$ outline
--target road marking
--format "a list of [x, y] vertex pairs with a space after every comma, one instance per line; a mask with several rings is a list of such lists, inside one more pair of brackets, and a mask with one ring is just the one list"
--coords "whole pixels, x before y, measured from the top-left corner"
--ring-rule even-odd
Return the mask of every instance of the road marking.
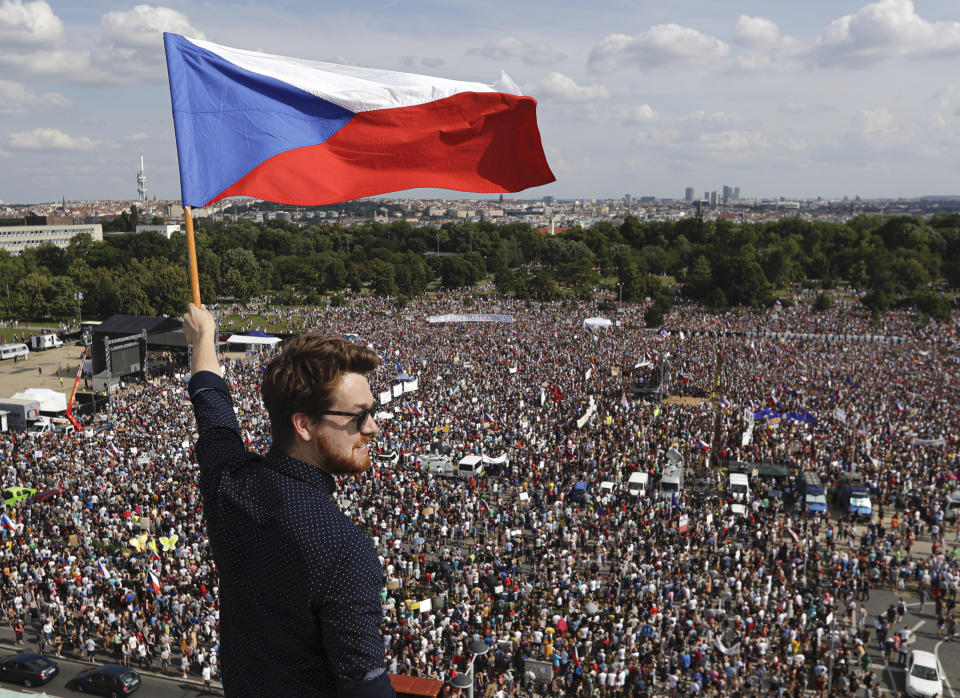
[[[943, 684], [946, 690], [945, 691], [949, 691], [951, 696], [956, 696], [950, 684], [945, 671], [944, 673], [943, 680]], [[937, 642], [934, 648], [934, 654], [937, 659], [938, 663], [942, 664], [939, 658], [939, 649], [942, 644], [947, 640], [944, 638]]]
[[[882, 692], [895, 694], [898, 692], [892, 671], [894, 665], [889, 662], [885, 664], [883, 673], [887, 682], [892, 688], [888, 689], [885, 687], [878, 687]], [[921, 620], [914, 625], [910, 630], [907, 643], [908, 645], [916, 641], [916, 631], [927, 621]], [[904, 681], [906, 680], [905, 673], [905, 667], [901, 665], [896, 665], [896, 669], [904, 672]], [[896, 657], [900, 652], [894, 651], [890, 657]], [[951, 695], [953, 695], [952, 688]]]

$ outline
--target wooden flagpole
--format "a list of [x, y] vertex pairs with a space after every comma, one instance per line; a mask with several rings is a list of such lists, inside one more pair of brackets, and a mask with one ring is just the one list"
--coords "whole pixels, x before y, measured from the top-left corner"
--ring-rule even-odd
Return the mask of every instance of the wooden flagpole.
[[188, 252], [188, 260], [189, 272], [193, 303], [199, 308], [201, 304], [198, 268], [193, 219], [191, 213], [191, 207], [185, 205], [184, 209], [186, 228], [186, 236]]

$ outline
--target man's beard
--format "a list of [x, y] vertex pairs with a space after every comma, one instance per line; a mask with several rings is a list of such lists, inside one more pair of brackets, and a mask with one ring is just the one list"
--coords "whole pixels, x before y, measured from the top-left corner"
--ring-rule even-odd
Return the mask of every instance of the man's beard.
[[[367, 471], [371, 464], [369, 451], [362, 452], [352, 448], [348, 454], [333, 450], [330, 445], [329, 440], [322, 435], [317, 435], [318, 442], [323, 460], [321, 468], [332, 475], [352, 475], [361, 474]], [[369, 443], [368, 439], [365, 443]]]

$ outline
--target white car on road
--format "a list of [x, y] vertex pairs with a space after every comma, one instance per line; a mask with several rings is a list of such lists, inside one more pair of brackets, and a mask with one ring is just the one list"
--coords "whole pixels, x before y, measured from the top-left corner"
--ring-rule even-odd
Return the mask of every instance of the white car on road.
[[943, 695], [943, 684], [944, 672], [936, 655], [927, 651], [915, 650], [910, 653], [907, 661], [905, 673], [905, 688], [907, 695], [916, 698], [926, 698]]

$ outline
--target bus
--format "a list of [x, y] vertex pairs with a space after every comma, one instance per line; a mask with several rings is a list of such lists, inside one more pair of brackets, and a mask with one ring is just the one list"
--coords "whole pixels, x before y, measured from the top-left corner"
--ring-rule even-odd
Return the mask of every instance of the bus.
[[24, 358], [25, 359], [29, 357], [29, 350], [26, 344], [20, 343], [13, 343], [0, 345], [0, 359]]

